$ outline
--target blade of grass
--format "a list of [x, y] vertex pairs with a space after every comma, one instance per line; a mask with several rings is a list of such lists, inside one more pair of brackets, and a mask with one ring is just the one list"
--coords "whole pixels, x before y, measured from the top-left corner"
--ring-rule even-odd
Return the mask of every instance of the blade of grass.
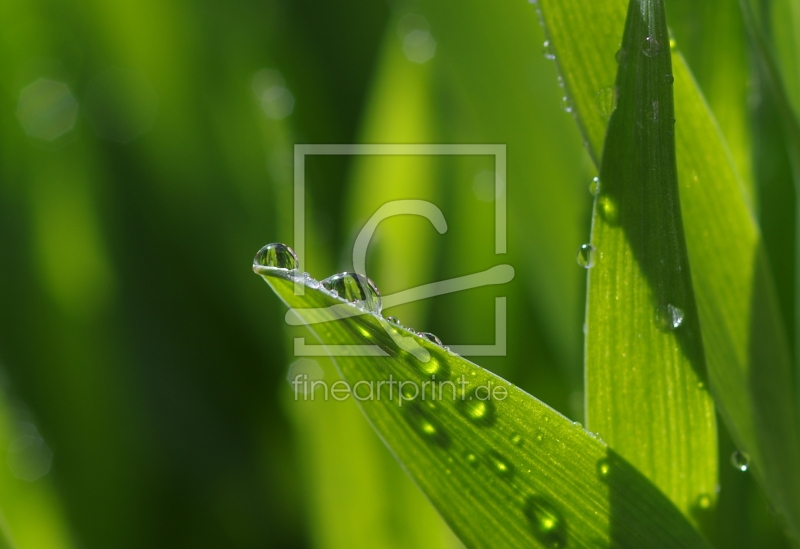
[[[470, 547], [514, 548], [521, 547], [640, 547], [650, 545], [662, 547], [706, 547], [705, 542], [682, 515], [648, 480], [598, 439], [537, 400], [498, 377], [411, 332], [389, 324], [380, 316], [367, 314], [342, 319], [341, 312], [353, 307], [309, 283], [302, 296], [294, 296], [295, 279], [288, 270], [254, 267], [322, 343], [374, 345], [386, 356], [348, 356], [335, 359], [343, 379], [356, 391], [358, 403], [380, 436], [457, 534]], [[431, 391], [431, 379], [452, 382], [439, 386], [436, 395]], [[424, 351], [423, 356], [409, 352], [409, 340]], [[388, 381], [405, 382], [405, 386], [388, 385]], [[491, 398], [480, 396], [488, 389]]]
[[[723, 138], [682, 57], [675, 50], [673, 62], [678, 177], [686, 240], [703, 336], [708, 376], [717, 406], [737, 445], [752, 457], [752, 469], [776, 510], [785, 518], [797, 538], [800, 530], [800, 451], [789, 352], [776, 303], [774, 289], [758, 229]], [[592, 157], [597, 160], [602, 149], [606, 121], [596, 107], [598, 91], [612, 84], [616, 68], [614, 58], [623, 26], [626, 5], [624, 1], [589, 3], [573, 0], [539, 0], [545, 27]]]
[[622, 44], [616, 87], [618, 106], [611, 116], [602, 156], [599, 193], [595, 203], [592, 233], [593, 253], [584, 260], [596, 263], [589, 271], [589, 289], [587, 302], [586, 375], [587, 429], [600, 432], [609, 444], [653, 481], [689, 518], [713, 506], [717, 481], [717, 441], [713, 402], [702, 379], [705, 374], [704, 355], [680, 213], [676, 173], [671, 62], [664, 8], [660, 1], [631, 1]]

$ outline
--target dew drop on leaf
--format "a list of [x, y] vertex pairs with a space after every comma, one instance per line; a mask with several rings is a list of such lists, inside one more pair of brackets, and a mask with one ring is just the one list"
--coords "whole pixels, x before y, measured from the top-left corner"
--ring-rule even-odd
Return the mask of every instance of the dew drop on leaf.
[[711, 497], [707, 494], [701, 494], [697, 499], [697, 508], [703, 510], [707, 510], [711, 508], [712, 502]]
[[615, 54], [615, 58], [618, 64], [621, 65], [624, 63], [627, 55], [627, 53], [624, 49], [620, 48]]
[[545, 41], [543, 45], [543, 55], [546, 59], [550, 60], [554, 60], [556, 57], [553, 49], [552, 46], [549, 41]]
[[335, 292], [340, 297], [367, 311], [379, 314], [382, 306], [380, 293], [374, 283], [365, 276], [354, 273], [345, 272], [334, 275], [323, 280], [321, 283], [331, 293]]
[[748, 470], [750, 463], [750, 458], [748, 454], [741, 451], [737, 450], [732, 453], [731, 458], [731, 462], [734, 467], [735, 468], [742, 472], [746, 472]]
[[671, 84], [675, 83], [674, 82], [674, 77], [673, 75], [668, 73], [668, 74], [665, 75], [665, 79], [666, 83]]
[[605, 87], [598, 91], [596, 95], [596, 104], [599, 111], [606, 118], [610, 117], [616, 107], [616, 93], [612, 87]]
[[390, 317], [386, 317], [387, 322], [397, 326], [402, 326], [399, 319], [397, 317], [393, 316], [388, 316]]
[[513, 476], [514, 472], [514, 467], [505, 458], [495, 451], [492, 451], [487, 454], [487, 459], [493, 471], [499, 476], [505, 478]]
[[432, 413], [427, 410], [422, 406], [415, 402], [405, 406], [406, 417], [413, 429], [424, 439], [429, 442], [441, 447], [446, 448], [450, 445], [450, 438], [441, 424]]
[[684, 312], [679, 308], [671, 304], [668, 304], [663, 306], [659, 306], [656, 311], [656, 325], [660, 331], [671, 331], [676, 329], [682, 325], [684, 318]]
[[582, 244], [578, 250], [576, 256], [577, 261], [580, 266], [588, 269], [594, 266], [594, 247], [590, 244]]
[[468, 393], [461, 399], [457, 401], [457, 408], [461, 414], [475, 424], [487, 426], [492, 424], [495, 419], [495, 405], [488, 397], [488, 395], [479, 394], [478, 388]]
[[647, 36], [643, 41], [641, 47], [644, 54], [648, 57], [654, 57], [660, 53], [660, 45], [656, 39], [656, 38], [652, 36]]
[[296, 270], [298, 267], [298, 260], [294, 251], [287, 245], [280, 243], [273, 243], [265, 246], [259, 250], [254, 259], [254, 268], [259, 266], [289, 270]]
[[432, 333], [428, 332], [420, 332], [419, 335], [424, 338], [440, 346], [444, 346], [443, 345], [441, 341], [437, 336]]
[[603, 220], [612, 225], [618, 224], [619, 219], [619, 211], [616, 202], [610, 196], [601, 196], [598, 200], [598, 210]]
[[562, 109], [563, 110], [568, 113], [571, 113], [573, 109], [572, 106], [570, 99], [566, 96], [563, 96], [561, 101]]
[[601, 183], [600, 179], [596, 175], [591, 181], [589, 187], [589, 191], [591, 195], [596, 196], [600, 193], [601, 189]]
[[605, 458], [601, 458], [597, 463], [597, 468], [598, 474], [601, 478], [605, 478], [609, 475], [611, 468], [609, 461]]
[[527, 501], [525, 505], [524, 512], [526, 516], [531, 523], [534, 535], [538, 541], [547, 547], [558, 548], [565, 547], [567, 543], [567, 531], [565, 521], [554, 505], [541, 496], [532, 496]]

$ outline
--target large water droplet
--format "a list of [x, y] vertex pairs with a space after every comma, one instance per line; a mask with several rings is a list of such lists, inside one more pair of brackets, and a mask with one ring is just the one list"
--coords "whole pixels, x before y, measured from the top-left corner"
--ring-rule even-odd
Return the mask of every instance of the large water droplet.
[[684, 312], [679, 308], [671, 304], [668, 304], [663, 306], [659, 306], [656, 311], [656, 324], [659, 330], [664, 331], [671, 331], [676, 329], [682, 325], [684, 318]]
[[652, 36], [647, 36], [643, 41], [641, 45], [642, 50], [645, 55], [649, 57], [654, 57], [660, 53], [660, 45], [656, 39], [656, 38]]
[[731, 462], [734, 467], [740, 471], [744, 472], [748, 470], [750, 463], [750, 458], [748, 454], [741, 451], [737, 450], [732, 453], [731, 458]]
[[492, 469], [498, 476], [506, 478], [513, 476], [514, 472], [514, 467], [501, 455], [498, 452], [492, 451], [487, 454], [488, 461]]
[[594, 266], [594, 247], [590, 244], [582, 244], [578, 250], [576, 256], [577, 261], [580, 266], [588, 269]]
[[600, 178], [596, 176], [591, 181], [589, 187], [589, 191], [591, 195], [596, 196], [601, 192], [601, 183]]
[[265, 246], [258, 251], [254, 259], [254, 268], [259, 266], [289, 270], [296, 270], [298, 267], [298, 260], [296, 255], [290, 247], [281, 243], [272, 243]]
[[567, 531], [565, 521], [554, 505], [541, 496], [532, 496], [527, 500], [524, 511], [533, 528], [533, 533], [537, 540], [548, 547], [559, 548], [566, 546], [567, 540]]
[[463, 398], [457, 401], [456, 405], [461, 414], [474, 423], [479, 425], [488, 426], [494, 423], [495, 419], [495, 405], [489, 398], [488, 392], [475, 389], [465, 394]]
[[365, 310], [379, 314], [381, 310], [381, 297], [377, 288], [373, 282], [365, 276], [354, 273], [345, 272], [334, 275], [323, 280], [321, 283], [328, 291], [335, 292], [340, 297], [352, 303]]
[[424, 338], [436, 344], [436, 345], [443, 346], [443, 344], [439, 338], [437, 336], [432, 333], [428, 332], [420, 332], [419, 335]]
[[550, 60], [554, 60], [556, 57], [553, 49], [552, 46], [549, 41], [545, 41], [543, 45], [543, 55], [546, 59]]
[[614, 88], [610, 87], [606, 87], [598, 91], [596, 95], [596, 104], [599, 111], [606, 118], [610, 117], [616, 107], [616, 94]]

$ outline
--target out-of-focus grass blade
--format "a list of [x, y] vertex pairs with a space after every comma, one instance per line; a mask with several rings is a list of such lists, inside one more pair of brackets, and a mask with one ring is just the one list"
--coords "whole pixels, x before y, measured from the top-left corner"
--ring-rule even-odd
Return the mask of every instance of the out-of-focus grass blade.
[[619, 60], [619, 69], [616, 84], [617, 106], [611, 117], [603, 151], [592, 233], [593, 250], [587, 250], [583, 259], [590, 267], [587, 307], [586, 374], [587, 428], [601, 433], [605, 440], [663, 490], [687, 516], [712, 507], [717, 481], [717, 441], [713, 402], [702, 380], [705, 372], [703, 348], [682, 227], [676, 173], [672, 85], [673, 80], [664, 10], [661, 1], [633, 1], [630, 5]]
[[514, 548], [521, 547], [638, 547], [654, 545], [661, 547], [706, 547], [705, 542], [669, 501], [631, 465], [582, 428], [500, 378], [409, 331], [390, 324], [381, 317], [369, 314], [342, 319], [341, 312], [354, 310], [323, 290], [306, 287], [303, 296], [294, 296], [295, 279], [286, 270], [255, 267], [276, 293], [307, 323], [319, 340], [328, 344], [373, 346], [385, 356], [349, 356], [336, 358], [339, 369], [375, 430], [468, 547]]
[[[760, 235], [729, 154], [715, 122], [680, 55], [674, 51], [673, 62], [678, 177], [686, 240], [703, 336], [708, 376], [718, 407], [738, 446], [752, 457], [752, 468], [775, 508], [785, 517], [796, 536], [800, 530], [800, 455], [789, 353], [777, 308], [772, 280], [762, 247]], [[540, 0], [539, 5], [547, 32], [593, 158], [598, 159], [602, 148], [606, 121], [597, 106], [604, 89], [613, 84], [616, 69], [614, 56], [622, 33], [626, 4], [625, 0], [598, 3], [573, 0]]]

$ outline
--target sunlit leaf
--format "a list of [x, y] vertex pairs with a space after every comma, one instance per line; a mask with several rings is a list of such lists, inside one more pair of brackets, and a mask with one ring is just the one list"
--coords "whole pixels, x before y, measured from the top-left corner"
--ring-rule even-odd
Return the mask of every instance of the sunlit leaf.
[[[639, 547], [656, 544], [661, 547], [705, 547], [704, 541], [678, 511], [647, 479], [597, 438], [513, 385], [422, 337], [372, 314], [349, 315], [363, 312], [309, 283], [301, 296], [294, 295], [296, 280], [290, 271], [257, 266], [256, 270], [325, 345], [366, 345], [371, 356], [338, 356], [335, 361], [344, 380], [353, 390], [365, 414], [389, 448], [468, 547]], [[327, 388], [317, 388], [316, 398], [324, 398]]]

